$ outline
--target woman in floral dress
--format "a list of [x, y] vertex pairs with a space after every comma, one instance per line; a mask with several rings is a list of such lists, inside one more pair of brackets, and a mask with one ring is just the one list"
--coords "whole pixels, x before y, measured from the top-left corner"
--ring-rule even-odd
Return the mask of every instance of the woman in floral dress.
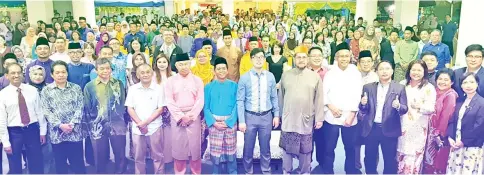
[[450, 119], [447, 132], [449, 136], [448, 141], [451, 147], [451, 151], [448, 162], [447, 170], [447, 174], [452, 174], [473, 175], [482, 174], [483, 166], [483, 150], [482, 146], [484, 142], [484, 98], [476, 93], [478, 86], [479, 79], [473, 72], [465, 73], [461, 81], [460, 85], [465, 93], [465, 100], [458, 101], [457, 103], [453, 117]]
[[407, 102], [409, 107], [407, 113], [401, 117], [402, 132], [402, 136], [399, 137], [397, 150], [398, 174], [419, 174], [421, 171], [422, 164], [429, 126], [429, 120], [435, 111], [436, 93], [434, 86], [429, 83], [427, 75], [428, 71], [426, 64], [421, 60], [414, 60], [409, 64], [409, 68], [406, 73], [406, 80], [402, 81], [402, 84], [406, 85]]

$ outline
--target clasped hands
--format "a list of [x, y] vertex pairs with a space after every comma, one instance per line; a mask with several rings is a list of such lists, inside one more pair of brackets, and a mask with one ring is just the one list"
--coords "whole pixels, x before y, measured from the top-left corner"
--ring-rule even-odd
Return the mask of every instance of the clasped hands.
[[186, 127], [187, 127], [193, 123], [194, 121], [193, 115], [191, 114], [187, 114], [189, 115], [186, 115], [180, 119], [179, 124], [179, 126]]
[[[328, 104], [327, 106], [329, 110], [330, 110], [333, 115], [334, 118], [338, 118], [342, 117], [343, 111], [339, 109], [333, 105], [332, 104]], [[346, 119], [343, 124], [343, 126], [348, 127], [352, 126], [354, 120], [356, 116], [356, 112], [354, 112], [352, 111]]]

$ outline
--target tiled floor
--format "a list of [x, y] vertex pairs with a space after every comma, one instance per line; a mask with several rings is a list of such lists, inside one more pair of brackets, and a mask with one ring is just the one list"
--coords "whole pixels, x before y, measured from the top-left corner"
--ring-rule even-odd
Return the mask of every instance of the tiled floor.
[[[345, 156], [343, 145], [340, 138], [337, 149], [336, 147], [336, 151], [335, 149], [336, 155], [334, 167], [335, 174], [344, 174], [344, 160]], [[210, 161], [203, 161], [202, 172], [204, 174], [211, 174], [212, 168]], [[3, 152], [3, 158], [2, 162], [4, 175], [8, 172], [8, 160], [6, 157], [5, 152]], [[314, 161], [312, 162], [313, 174], [322, 174], [321, 170], [317, 167], [318, 163]], [[173, 167], [173, 163], [165, 165], [166, 174], [174, 174]], [[134, 173], [134, 163], [130, 160], [127, 173], [132, 174]], [[152, 175], [153, 171], [153, 167], [151, 163], [147, 163], [147, 173]], [[261, 174], [260, 167], [257, 163], [254, 167], [254, 173]], [[273, 169], [273, 174], [282, 174], [282, 166], [277, 171], [275, 166]], [[87, 169], [89, 174], [95, 173], [94, 167], [88, 165]], [[383, 161], [379, 161], [378, 170], [380, 172], [382, 172], [383, 166]], [[240, 163], [238, 166], [238, 172], [243, 175], [243, 168]], [[113, 164], [109, 164], [108, 167], [109, 170], [113, 171]], [[362, 147], [362, 153], [361, 158], [364, 159], [364, 147]], [[298, 163], [296, 160], [294, 163], [294, 167], [297, 167]], [[380, 160], [384, 160], [383, 159], [380, 153]], [[55, 173], [54, 171], [50, 173]]]

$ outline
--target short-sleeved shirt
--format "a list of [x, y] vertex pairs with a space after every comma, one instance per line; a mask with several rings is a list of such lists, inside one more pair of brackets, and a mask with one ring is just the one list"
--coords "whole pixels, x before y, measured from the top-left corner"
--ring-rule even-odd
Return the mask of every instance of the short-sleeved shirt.
[[[128, 94], [126, 99], [125, 106], [134, 108], [136, 114], [141, 121], [144, 121], [151, 117], [154, 111], [164, 106], [163, 88], [159, 85], [155, 83], [151, 83], [148, 88], [143, 87], [141, 83], [138, 83], [129, 88]], [[162, 118], [158, 117], [149, 124], [148, 125], [148, 133], [145, 135], [151, 135], [159, 129], [162, 125]], [[142, 135], [138, 127], [133, 123], [132, 128], [133, 134]]]

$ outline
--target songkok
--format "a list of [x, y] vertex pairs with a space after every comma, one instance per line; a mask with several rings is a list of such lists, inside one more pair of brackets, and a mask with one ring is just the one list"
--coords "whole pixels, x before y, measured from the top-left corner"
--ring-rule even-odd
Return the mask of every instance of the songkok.
[[335, 53], [336, 53], [341, 50], [350, 50], [350, 49], [347, 43], [344, 42], [342, 43], [338, 45], [337, 44], [336, 51]]
[[413, 33], [414, 33], [414, 31], [412, 27], [408, 26], [407, 26], [404, 31], [409, 31]]
[[205, 26], [201, 26], [200, 29], [201, 30], [205, 31], [206, 32], [207, 32], [207, 28]]
[[229, 30], [223, 30], [223, 36], [231, 36], [231, 31]]
[[16, 55], [13, 53], [9, 53], [5, 54], [5, 56], [3, 58], [3, 60], [12, 59], [17, 59]]
[[189, 28], [189, 26], [185, 24], [183, 24], [182, 26], [182, 30], [184, 28]]
[[254, 37], [250, 37], [249, 39], [249, 42], [256, 41], [258, 42], [258, 38], [253, 36]]
[[39, 37], [36, 42], [36, 47], [43, 45], [45, 45], [49, 46], [49, 43], [47, 39], [43, 37]]
[[263, 49], [260, 48], [256, 48], [254, 49], [250, 52], [250, 56], [252, 57], [257, 54], [260, 53], [264, 53]]
[[295, 51], [296, 55], [298, 53], [304, 53], [308, 54], [308, 48], [304, 46], [300, 46], [296, 47], [294, 51]]
[[53, 28], [53, 25], [51, 24], [46, 24], [46, 26], [45, 24], [46, 28]]
[[226, 59], [222, 57], [218, 57], [215, 61], [214, 66], [215, 67], [219, 64], [223, 64], [228, 65]]
[[68, 48], [69, 49], [81, 49], [81, 47], [80, 43], [69, 43]]
[[359, 59], [366, 57], [372, 57], [371, 52], [368, 50], [364, 50], [360, 52], [359, 55]]
[[156, 20], [152, 20], [150, 25], [154, 25], [152, 24], [157, 25], [155, 21]]
[[176, 57], [176, 62], [182, 61], [186, 61], [190, 60], [188, 54], [187, 53], [183, 53], [181, 54], [177, 54]]
[[212, 43], [209, 39], [207, 39], [202, 42], [202, 46], [209, 45], [210, 45], [211, 47]]

